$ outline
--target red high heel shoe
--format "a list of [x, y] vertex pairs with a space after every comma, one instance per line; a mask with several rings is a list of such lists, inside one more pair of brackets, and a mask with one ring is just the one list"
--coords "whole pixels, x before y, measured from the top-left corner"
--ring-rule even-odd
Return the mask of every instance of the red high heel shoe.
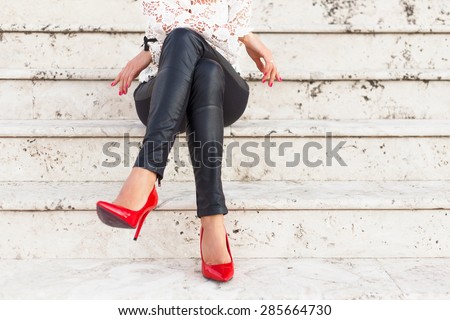
[[233, 277], [234, 273], [234, 265], [233, 260], [230, 249], [227, 233], [225, 233], [226, 237], [226, 243], [227, 249], [231, 259], [231, 262], [228, 263], [211, 265], [204, 262], [202, 253], [202, 249], [203, 227], [201, 227], [200, 236], [200, 249], [202, 264], [202, 273], [204, 277], [214, 280], [224, 282], [229, 280]]
[[128, 228], [133, 229], [137, 228], [134, 238], [134, 240], [137, 240], [142, 226], [147, 215], [157, 206], [158, 200], [158, 195], [156, 190], [156, 186], [154, 186], [148, 197], [147, 201], [143, 207], [139, 210], [135, 211], [126, 208], [119, 205], [103, 201], [97, 201], [97, 214], [101, 221], [107, 225], [119, 228]]

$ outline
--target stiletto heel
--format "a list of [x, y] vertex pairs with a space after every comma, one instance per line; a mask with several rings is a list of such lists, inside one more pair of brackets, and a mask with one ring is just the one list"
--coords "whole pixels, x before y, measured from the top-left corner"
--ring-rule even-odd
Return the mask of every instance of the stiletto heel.
[[227, 233], [225, 233], [226, 237], [226, 243], [227, 249], [231, 259], [231, 262], [222, 264], [216, 264], [214, 265], [206, 264], [203, 258], [202, 249], [203, 227], [201, 227], [200, 236], [200, 248], [202, 268], [202, 273], [204, 277], [214, 280], [224, 282], [229, 280], [233, 277], [234, 273], [234, 264], [229, 244]]
[[158, 200], [158, 195], [156, 190], [156, 186], [154, 186], [148, 197], [147, 201], [141, 209], [136, 211], [123, 207], [119, 205], [104, 201], [97, 201], [97, 214], [101, 221], [107, 225], [112, 226], [110, 227], [137, 229], [133, 240], [137, 240], [142, 226], [148, 214], [157, 206]]
[[145, 219], [148, 214], [148, 213], [144, 215], [139, 222], [137, 226], [137, 228], [134, 238], [135, 242], [136, 241], [139, 235], [140, 231]]

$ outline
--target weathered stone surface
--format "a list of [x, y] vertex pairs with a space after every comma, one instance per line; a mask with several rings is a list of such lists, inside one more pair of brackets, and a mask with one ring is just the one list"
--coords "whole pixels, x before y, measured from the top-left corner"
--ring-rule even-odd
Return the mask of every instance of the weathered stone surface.
[[[449, 257], [449, 237], [448, 228], [450, 216], [449, 181], [336, 181], [292, 182], [223, 182], [229, 212], [225, 221], [236, 258], [340, 257]], [[160, 206], [148, 216], [138, 242], [132, 241], [133, 230], [111, 228], [101, 223], [95, 212], [95, 203], [99, 200], [111, 201], [120, 189], [122, 182], [63, 182], [49, 183], [0, 183], [0, 215], [1, 241], [0, 254], [3, 259], [76, 258], [198, 258], [198, 230], [200, 221], [195, 215], [195, 188], [193, 182], [163, 184], [158, 190], [160, 197]]]
[[[450, 180], [449, 146], [450, 138], [448, 121], [430, 120], [349, 120], [345, 121], [317, 120], [272, 120], [250, 121], [242, 120], [225, 129], [223, 179], [248, 181], [261, 180]], [[0, 128], [0, 150], [0, 160], [3, 169], [0, 173], [0, 181], [49, 180], [53, 181], [122, 180], [126, 178], [137, 155], [146, 127], [138, 121], [121, 120], [89, 121], [38, 120], [32, 121], [2, 121]], [[184, 134], [179, 136], [170, 154], [164, 179], [180, 181], [193, 180], [193, 175]], [[328, 131], [333, 138], [325, 138]], [[332, 157], [332, 149], [337, 150]], [[338, 161], [338, 155], [343, 159]]]
[[[281, 75], [291, 69], [312, 72], [336, 71], [345, 72], [392, 70], [409, 70], [422, 69], [437, 70], [450, 68], [450, 51], [449, 34], [386, 34], [374, 36], [365, 34], [262, 34], [260, 39], [271, 49]], [[77, 33], [64, 34], [60, 33], [3, 33], [3, 39], [0, 43], [0, 68], [15, 69], [102, 69], [121, 68], [140, 51], [141, 38], [135, 34]], [[254, 63], [243, 50], [239, 60], [243, 70], [259, 72]]]
[[[252, 18], [251, 25], [261, 31], [293, 30], [298, 31], [356, 31], [407, 31], [411, 32], [420, 31], [428, 32], [432, 30], [438, 31], [445, 30], [450, 30], [450, 5], [447, 1], [437, 0], [425, 0], [421, 1], [409, 0], [394, 1], [388, 0], [307, 0], [303, 1], [279, 0], [256, 0], [253, 4]], [[5, 30], [74, 31], [78, 30], [91, 31], [106, 30], [142, 32], [147, 20], [142, 14], [141, 1], [125, 0], [114, 0], [110, 1], [102, 0], [93, 1], [85, 0], [56, 2], [49, 0], [40, 1], [40, 6], [31, 6], [26, 0], [9, 1], [3, 5], [0, 14], [1, 28]]]
[[[384, 81], [362, 80], [360, 81], [292, 81], [276, 82], [272, 89], [257, 81], [249, 81], [250, 89], [249, 106], [241, 118], [250, 120], [315, 119], [450, 119], [450, 104], [448, 94], [449, 81]], [[0, 82], [0, 119], [55, 119], [78, 120], [125, 119], [134, 120], [138, 119], [131, 93], [138, 83], [133, 84], [129, 95], [120, 97], [115, 89], [111, 88], [108, 81], [45, 81], [9, 80]]]

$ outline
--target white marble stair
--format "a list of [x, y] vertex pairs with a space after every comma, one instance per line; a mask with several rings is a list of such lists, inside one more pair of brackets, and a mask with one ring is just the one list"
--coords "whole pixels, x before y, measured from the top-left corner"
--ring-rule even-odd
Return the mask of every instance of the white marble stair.
[[[310, 70], [325, 70], [348, 71], [391, 69], [449, 69], [450, 35], [445, 33], [419, 34], [386, 34], [374, 36], [370, 34], [314, 34], [286, 33], [281, 36], [275, 33], [260, 34], [261, 40], [271, 48], [280, 70], [288, 70], [292, 68], [306, 68]], [[95, 68], [103, 69], [122, 68], [128, 60], [139, 52], [142, 38], [135, 34], [125, 33], [112, 34], [104, 33], [57, 33], [53, 34], [43, 33], [30, 33], [4, 32], [0, 44], [0, 69], [36, 69], [45, 70], [62, 68], [88, 69]], [[255, 70], [254, 62], [242, 53], [239, 60], [243, 70]], [[25, 46], [31, 50], [19, 50]], [[49, 55], [53, 59], [46, 59]]]
[[[330, 72], [311, 74], [300, 71], [292, 71], [291, 80], [275, 84], [274, 88], [269, 88], [258, 81], [249, 80], [250, 96], [248, 107], [241, 118], [251, 120], [272, 120], [339, 119], [343, 120], [370, 119], [450, 119], [450, 105], [448, 97], [448, 89], [449, 81], [437, 80], [409, 81], [371, 80], [368, 74], [354, 74], [355, 79], [364, 78], [360, 80], [329, 80], [333, 76]], [[60, 70], [63, 75], [54, 82], [51, 75], [37, 79], [29, 80], [37, 75], [10, 71], [0, 70], [0, 77], [5, 77], [0, 82], [0, 120], [39, 119], [78, 120], [136, 120], [137, 116], [132, 95], [119, 97], [116, 89], [110, 88], [110, 79], [117, 71], [100, 72], [92, 71], [88, 72]], [[450, 81], [450, 72], [446, 76], [443, 71], [418, 73], [413, 75], [425, 79], [435, 79], [445, 76]], [[412, 75], [405, 71], [404, 74], [387, 72], [371, 75], [376, 77], [393, 78]], [[102, 75], [101, 79], [94, 79], [96, 75]], [[14, 80], [10, 78], [24, 78]]]
[[[434, 257], [450, 258], [449, 236], [450, 218], [450, 181], [268, 181], [252, 182], [224, 181], [224, 189], [229, 211], [226, 224], [235, 256], [241, 258], [356, 258]], [[157, 209], [147, 218], [138, 241], [132, 241], [133, 230], [111, 228], [101, 223], [95, 212], [95, 203], [99, 200], [111, 201], [120, 189], [122, 182], [4, 182], [0, 184], [0, 244], [0, 256], [4, 259], [85, 258], [156, 258], [161, 259], [196, 258], [198, 254], [199, 222], [196, 214], [194, 182], [166, 182], [159, 188], [160, 202]]]
[[[450, 120], [410, 119], [399, 119], [381, 120], [371, 119], [367, 120], [240, 120], [226, 129], [223, 156], [223, 179], [248, 181], [265, 180], [450, 180], [449, 146], [450, 136]], [[0, 156], [4, 168], [0, 173], [0, 181], [122, 181], [127, 177], [137, 155], [146, 127], [137, 120], [0, 120], [0, 145], [3, 151]], [[175, 181], [191, 181], [193, 176], [186, 140], [184, 134], [179, 136], [170, 154], [164, 179]], [[330, 156], [332, 148], [338, 150], [334, 157]], [[325, 137], [328, 131], [331, 139]]]
[[[320, 0], [300, 1], [280, 0], [276, 1], [268, 0], [254, 0], [252, 25], [265, 32], [301, 30], [308, 32], [431, 32], [449, 31], [450, 22], [448, 2], [438, 0], [426, 0], [422, 1], [406, 0], [401, 1], [381, 0], [328, 1]], [[39, 7], [29, 5], [26, 0], [9, 1], [4, 4], [0, 13], [0, 27], [5, 30], [24, 31], [30, 30], [44, 32], [70, 32], [81, 26], [80, 30], [90, 32], [134, 31], [141, 32], [145, 19], [141, 14], [140, 1], [130, 0], [98, 0], [94, 2], [87, 0], [79, 0], [75, 2], [55, 2], [51, 0], [42, 0]], [[103, 14], [106, 10], [112, 14]]]

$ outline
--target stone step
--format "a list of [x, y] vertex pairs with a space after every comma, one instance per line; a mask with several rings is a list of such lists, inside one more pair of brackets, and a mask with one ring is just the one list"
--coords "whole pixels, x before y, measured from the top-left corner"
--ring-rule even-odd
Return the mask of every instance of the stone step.
[[[283, 34], [260, 34], [262, 41], [272, 50], [274, 57], [281, 72], [296, 68], [311, 70], [329, 70], [347, 72], [406, 69], [410, 70], [419, 69], [437, 70], [450, 68], [450, 47], [449, 42], [450, 34], [385, 34], [374, 36], [370, 34], [304, 34], [287, 33]], [[61, 69], [121, 68], [140, 51], [141, 37], [135, 34], [125, 33], [118, 34], [94, 33], [29, 33], [3, 32], [0, 44], [0, 69]], [[254, 62], [242, 51], [239, 61], [243, 69], [257, 71]]]
[[[323, 1], [255, 0], [253, 4], [251, 25], [260, 31], [269, 32], [277, 31], [332, 32], [450, 32], [450, 6], [448, 2], [439, 0], [408, 1], [372, 0], [340, 1]], [[55, 2], [51, 0], [41, 0], [39, 7], [29, 5], [28, 1], [20, 0], [3, 4], [0, 14], [0, 30], [53, 32], [94, 31], [112, 31], [116, 32], [127, 31], [142, 32], [146, 19], [141, 10], [141, 1], [105, 0], [79, 0], [75, 2]]]
[[[448, 230], [450, 220], [450, 181], [272, 181], [236, 182], [224, 181], [224, 191], [229, 211], [225, 220], [235, 258], [309, 258], [430, 257], [450, 257], [450, 237]], [[199, 219], [196, 215], [194, 182], [167, 182], [158, 187], [159, 205], [147, 218], [138, 241], [133, 241], [134, 230], [111, 228], [101, 223], [95, 212], [95, 203], [99, 200], [112, 201], [121, 188], [122, 182], [4, 182], [0, 184], [1, 243], [0, 252], [1, 259], [85, 258], [196, 258], [198, 254], [198, 243]]]
[[[304, 300], [340, 299], [344, 300], [357, 299], [371, 300], [390, 299], [449, 299], [450, 273], [450, 259], [434, 258], [324, 259], [298, 259], [238, 258], [234, 260], [235, 273], [231, 283], [219, 284], [204, 278], [201, 273], [200, 259], [45, 259], [21, 260], [0, 260], [0, 271], [3, 275], [0, 281], [0, 299], [80, 299], [84, 300], [99, 299], [117, 300], [168, 299], [184, 300], [195, 299], [205, 300], [210, 299], [260, 300], [264, 299], [279, 300], [287, 299]], [[240, 290], [227, 290], [230, 285]]]
[[[248, 106], [241, 118], [249, 120], [269, 120], [348, 119], [450, 119], [450, 105], [448, 97], [448, 81], [408, 81], [346, 80], [290, 81], [276, 82], [272, 89], [258, 81], [249, 80], [250, 96]], [[0, 120], [37, 119], [94, 120], [120, 119], [133, 120], [138, 119], [132, 95], [119, 97], [116, 89], [110, 88], [110, 80], [68, 80], [62, 81], [34, 80], [0, 80]], [[136, 81], [131, 88], [132, 91], [137, 85]]]
[[[243, 181], [264, 180], [270, 181], [277, 180], [450, 180], [449, 157], [450, 125], [449, 120], [432, 120], [393, 119], [389, 120], [239, 120], [231, 126], [225, 128], [224, 155], [222, 165], [222, 176], [224, 180], [239, 180]], [[138, 120], [1, 120], [0, 125], [0, 147], [3, 151], [0, 155], [1, 166], [0, 181], [84, 181], [88, 180], [109, 181], [121, 181], [127, 177], [139, 150], [146, 127]], [[191, 181], [193, 176], [185, 134], [180, 134], [170, 154], [165, 174], [166, 181]]]
[[[450, 72], [446, 69], [383, 69], [365, 70], [309, 69], [296, 67], [283, 70], [282, 75], [283, 80], [296, 81], [338, 81], [372, 80], [433, 81], [445, 81], [450, 80]], [[109, 80], [113, 80], [122, 69], [120, 68], [91, 68], [89, 69], [67, 68], [25, 69], [0, 69], [0, 80], [30, 80], [34, 81], [43, 80]], [[251, 68], [242, 70], [241, 76], [250, 81], [261, 80], [263, 73], [256, 71], [253, 65]]]

